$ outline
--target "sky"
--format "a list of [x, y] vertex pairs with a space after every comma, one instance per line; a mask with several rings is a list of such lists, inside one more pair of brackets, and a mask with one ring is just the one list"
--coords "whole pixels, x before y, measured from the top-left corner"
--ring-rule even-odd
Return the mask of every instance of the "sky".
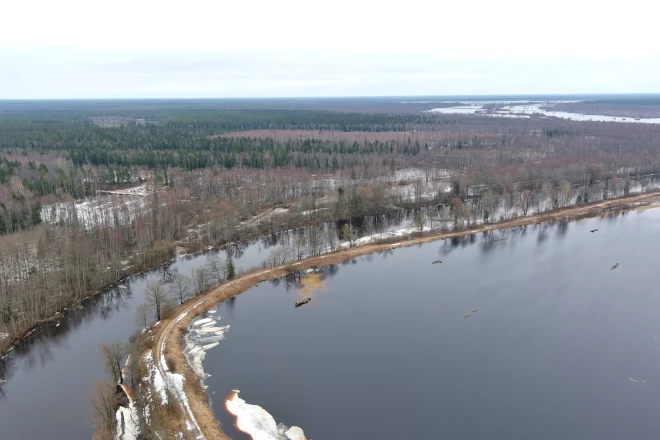
[[581, 0], [542, 2], [510, 0], [435, 1], [339, 0], [320, 2], [292, 0], [190, 0], [183, 2], [141, 0], [98, 2], [76, 0], [23, 0], [4, 3], [0, 28], [0, 99], [190, 98], [257, 97], [388, 96], [516, 94], [660, 93], [660, 49], [656, 32], [659, 7], [649, 0], [628, 0], [624, 2]]

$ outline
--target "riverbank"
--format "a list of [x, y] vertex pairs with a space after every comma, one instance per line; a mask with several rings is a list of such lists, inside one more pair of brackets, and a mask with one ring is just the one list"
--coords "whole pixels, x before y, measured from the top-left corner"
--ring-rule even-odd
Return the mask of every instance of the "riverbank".
[[167, 242], [162, 241], [152, 244], [148, 251], [153, 253], [157, 245], [165, 248], [157, 250], [155, 254], [150, 257], [150, 262], [146, 264], [130, 264], [120, 272], [116, 278], [110, 278], [108, 283], [97, 289], [89, 292], [81, 298], [76, 299], [61, 309], [55, 310], [49, 315], [36, 321], [24, 329], [12, 334], [11, 329], [7, 329], [5, 334], [0, 326], [0, 336], [7, 335], [4, 337], [0, 337], [0, 361], [8, 356], [15, 347], [24, 342], [32, 335], [42, 327], [53, 325], [59, 325], [60, 320], [64, 318], [66, 314], [74, 310], [82, 310], [86, 302], [98, 296], [106, 293], [113, 288], [120, 288], [130, 279], [160, 268], [164, 268], [171, 264], [174, 260], [175, 255], [175, 247], [174, 242]]
[[[187, 364], [179, 340], [174, 344], [166, 344], [170, 336], [180, 338], [189, 324], [195, 317], [213, 308], [221, 301], [232, 298], [261, 282], [284, 276], [291, 272], [335, 264], [363, 255], [390, 250], [394, 248], [430, 242], [442, 239], [459, 237], [472, 234], [559, 220], [566, 221], [596, 216], [610, 212], [636, 209], [635, 204], [646, 203], [660, 199], [660, 192], [650, 193], [597, 202], [542, 214], [524, 217], [493, 224], [483, 224], [455, 232], [437, 233], [406, 239], [402, 237], [397, 243], [367, 244], [342, 250], [332, 253], [249, 273], [240, 278], [216, 287], [200, 297], [192, 299], [176, 310], [172, 316], [153, 329], [154, 334], [153, 355], [154, 363], [163, 377], [169, 372], [183, 375], [183, 395], [187, 404], [182, 406], [183, 417], [176, 422], [177, 432], [190, 432], [186, 427], [194, 426], [206, 438], [228, 439], [217, 422], [199, 378]], [[149, 350], [141, 359], [153, 352]]]

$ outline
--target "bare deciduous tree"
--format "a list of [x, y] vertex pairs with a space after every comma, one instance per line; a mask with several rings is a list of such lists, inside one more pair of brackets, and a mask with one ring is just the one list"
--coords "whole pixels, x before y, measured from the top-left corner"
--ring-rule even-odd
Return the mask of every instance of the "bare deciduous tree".
[[168, 297], [165, 288], [161, 282], [151, 280], [153, 281], [148, 282], [146, 290], [147, 297], [147, 301], [149, 305], [155, 312], [156, 316], [156, 320], [159, 321], [162, 319], [161, 313], [168, 302]]
[[100, 348], [103, 361], [107, 372], [112, 378], [113, 382], [119, 384], [123, 383], [122, 370], [122, 364], [128, 353], [127, 347], [122, 342], [117, 342], [110, 344], [101, 344]]
[[349, 241], [349, 246], [354, 246], [356, 237], [357, 237], [357, 233], [353, 227], [350, 223], [347, 223], [343, 225], [341, 229], [342, 235], [345, 239]]
[[176, 298], [180, 305], [189, 299], [192, 295], [192, 282], [191, 278], [183, 274], [177, 273], [172, 278], [171, 283], [169, 286], [169, 291], [172, 298]]
[[528, 189], [524, 189], [526, 190], [521, 190], [519, 193], [519, 205], [523, 213], [523, 215], [527, 215], [530, 206], [532, 202], [532, 192]]
[[90, 401], [93, 413], [95, 429], [94, 440], [113, 440], [116, 421], [115, 411], [119, 403], [119, 396], [116, 390], [116, 386], [98, 381], [95, 382], [95, 394], [91, 397]]
[[206, 271], [208, 275], [211, 280], [208, 280], [218, 284], [224, 281], [226, 277], [226, 266], [218, 254], [207, 256], [206, 265]]
[[196, 295], [200, 295], [202, 293], [208, 288], [209, 284], [209, 276], [208, 271], [204, 266], [193, 271], [193, 278], [192, 276], [193, 287]]
[[149, 319], [148, 315], [149, 309], [147, 304], [141, 304], [136, 311], [136, 325], [141, 328], [147, 328], [149, 324]]

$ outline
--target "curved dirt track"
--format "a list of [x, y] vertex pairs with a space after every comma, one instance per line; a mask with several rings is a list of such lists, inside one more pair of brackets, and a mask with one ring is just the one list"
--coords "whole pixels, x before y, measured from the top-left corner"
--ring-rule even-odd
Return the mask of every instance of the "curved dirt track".
[[[651, 201], [660, 198], [660, 190], [655, 192], [602, 201], [543, 214], [523, 217], [494, 224], [486, 224], [460, 231], [434, 234], [412, 239], [401, 238], [401, 242], [384, 244], [370, 244], [351, 248], [268, 269], [261, 269], [220, 285], [201, 295], [190, 300], [177, 309], [171, 317], [152, 331], [156, 332], [153, 351], [154, 363], [164, 378], [166, 373], [162, 368], [163, 359], [175, 372], [185, 375], [184, 390], [189, 402], [189, 408], [183, 408], [187, 418], [195, 421], [204, 438], [211, 439], [230, 439], [223, 432], [209, 405], [204, 391], [199, 384], [199, 379], [186, 364], [180, 341], [181, 335], [194, 317], [214, 307], [220, 302], [235, 296], [261, 282], [286, 275], [292, 267], [299, 270], [335, 264], [363, 255], [447, 238], [458, 237], [471, 234], [520, 226], [537, 224], [542, 222], [584, 215], [596, 216], [610, 209], [634, 203]], [[167, 344], [168, 337], [173, 334], [178, 337], [173, 344]], [[186, 432], [184, 420], [179, 420], [180, 432]]]

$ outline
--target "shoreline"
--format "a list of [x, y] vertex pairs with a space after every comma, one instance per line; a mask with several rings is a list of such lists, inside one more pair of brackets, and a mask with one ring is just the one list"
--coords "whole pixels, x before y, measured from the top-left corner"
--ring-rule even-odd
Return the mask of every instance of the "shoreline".
[[26, 330], [11, 339], [6, 348], [0, 348], [0, 361], [6, 359], [16, 347], [23, 343], [28, 342], [28, 338], [34, 333], [43, 327], [52, 326], [58, 326], [61, 319], [64, 319], [70, 312], [84, 308], [86, 302], [107, 293], [112, 289], [125, 288], [128, 282], [133, 278], [138, 277], [148, 272], [171, 265], [177, 259], [174, 258], [150, 267], [144, 268], [134, 273], [127, 273], [121, 278], [108, 284], [61, 309], [49, 316], [38, 321]]
[[[179, 431], [186, 432], [186, 422], [193, 422], [202, 438], [229, 439], [224, 433], [211, 408], [201, 379], [187, 363], [180, 339], [193, 319], [215, 307], [221, 302], [244, 292], [259, 283], [287, 275], [293, 269], [297, 271], [336, 264], [364, 255], [451, 238], [522, 226], [533, 225], [557, 220], [572, 221], [594, 217], [614, 211], [629, 211], [639, 208], [643, 210], [650, 209], [649, 205], [637, 207], [630, 204], [649, 202], [660, 199], [660, 190], [652, 192], [599, 201], [584, 205], [567, 207], [557, 211], [527, 216], [495, 223], [479, 224], [454, 232], [432, 232], [409, 237], [398, 237], [399, 241], [392, 243], [365, 244], [355, 247], [350, 247], [326, 254], [284, 264], [267, 269], [259, 269], [233, 280], [217, 286], [185, 303], [156, 328], [152, 329], [154, 336], [153, 349], [147, 350], [140, 355], [141, 360], [152, 353], [155, 366], [161, 371], [162, 365], [168, 365], [171, 371], [184, 376], [183, 391], [188, 405], [181, 405], [184, 416], [175, 422]], [[177, 338], [176, 344], [167, 344], [168, 337], [174, 333]], [[164, 369], [161, 374], [165, 375]]]

